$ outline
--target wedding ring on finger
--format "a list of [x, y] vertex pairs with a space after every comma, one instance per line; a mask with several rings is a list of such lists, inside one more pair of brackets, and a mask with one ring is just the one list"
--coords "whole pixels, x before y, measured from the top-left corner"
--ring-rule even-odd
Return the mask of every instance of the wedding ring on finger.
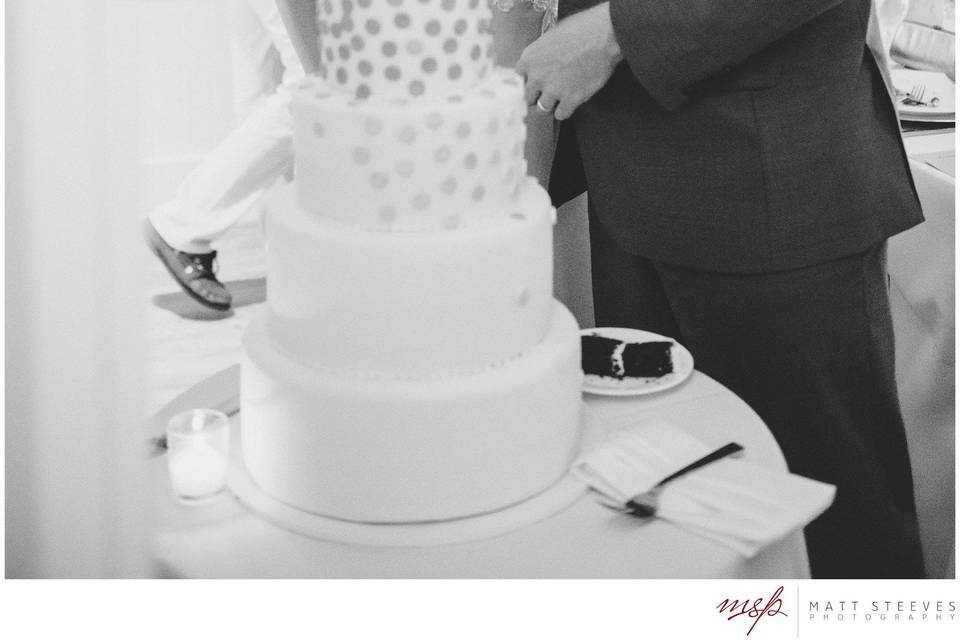
[[539, 97], [536, 101], [535, 105], [540, 112], [547, 114], [553, 113], [554, 109], [546, 107], [542, 102]]

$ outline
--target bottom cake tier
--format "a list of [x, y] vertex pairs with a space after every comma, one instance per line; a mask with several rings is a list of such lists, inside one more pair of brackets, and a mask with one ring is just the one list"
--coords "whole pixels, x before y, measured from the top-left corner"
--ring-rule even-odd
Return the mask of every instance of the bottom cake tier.
[[544, 491], [564, 475], [578, 446], [582, 375], [577, 323], [567, 309], [557, 302], [550, 329], [541, 343], [515, 359], [484, 370], [467, 373], [438, 372], [434, 377], [365, 377], [362, 372], [338, 371], [306, 366], [275, 348], [264, 321], [252, 321], [245, 334], [241, 396], [243, 460], [251, 477], [264, 492], [285, 503], [308, 512], [358, 522], [423, 522], [452, 519], [498, 510]]

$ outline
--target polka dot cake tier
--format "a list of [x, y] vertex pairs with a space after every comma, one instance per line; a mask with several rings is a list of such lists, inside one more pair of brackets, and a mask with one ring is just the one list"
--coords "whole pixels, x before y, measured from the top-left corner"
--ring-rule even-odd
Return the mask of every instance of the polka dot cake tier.
[[293, 107], [294, 120], [295, 173], [302, 206], [314, 214], [397, 231], [454, 228], [509, 208], [526, 176], [523, 143], [525, 132], [521, 82], [514, 72], [502, 68], [471, 90], [438, 99], [378, 99], [358, 100], [328, 89], [321, 80], [307, 80], [294, 92]]
[[321, 63], [320, 72], [330, 86], [362, 99], [373, 96], [414, 98], [446, 95], [469, 89], [486, 76], [492, 68], [492, 40], [488, 0], [318, 0], [318, 40]]
[[579, 330], [571, 313], [553, 297], [553, 228], [556, 214], [544, 189], [525, 173], [525, 106], [521, 79], [514, 71], [492, 67], [489, 0], [317, 0], [324, 77], [309, 78], [293, 91], [294, 182], [273, 192], [265, 217], [267, 292], [266, 313], [251, 322], [245, 334], [241, 402], [241, 435], [244, 465], [265, 498], [308, 514], [390, 530], [390, 525], [458, 520], [457, 527], [469, 528], [479, 515], [521, 510], [561, 482], [578, 450], [582, 380]]

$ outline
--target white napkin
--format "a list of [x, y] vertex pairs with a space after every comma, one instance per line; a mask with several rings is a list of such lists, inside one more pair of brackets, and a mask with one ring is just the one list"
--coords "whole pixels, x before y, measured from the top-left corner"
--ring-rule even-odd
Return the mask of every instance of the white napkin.
[[[747, 558], [754, 556], [759, 550], [808, 524], [833, 502], [835, 486], [783, 471], [776, 471], [742, 460], [726, 458], [690, 472], [666, 484], [661, 494], [657, 516], [731, 548]], [[712, 448], [673, 425], [663, 422], [653, 422], [618, 432], [573, 462], [572, 472], [599, 493], [619, 504], [654, 487], [660, 480], [711, 452]]]

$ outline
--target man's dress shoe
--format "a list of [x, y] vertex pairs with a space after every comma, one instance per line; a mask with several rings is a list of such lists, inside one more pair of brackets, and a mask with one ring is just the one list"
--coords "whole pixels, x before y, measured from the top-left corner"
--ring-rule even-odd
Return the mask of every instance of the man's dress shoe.
[[217, 251], [200, 254], [190, 253], [177, 250], [166, 243], [156, 230], [149, 220], [145, 220], [143, 227], [144, 235], [150, 248], [163, 264], [171, 275], [188, 295], [202, 305], [218, 311], [226, 311], [231, 308], [232, 296], [226, 288], [215, 276], [216, 267], [215, 262]]

